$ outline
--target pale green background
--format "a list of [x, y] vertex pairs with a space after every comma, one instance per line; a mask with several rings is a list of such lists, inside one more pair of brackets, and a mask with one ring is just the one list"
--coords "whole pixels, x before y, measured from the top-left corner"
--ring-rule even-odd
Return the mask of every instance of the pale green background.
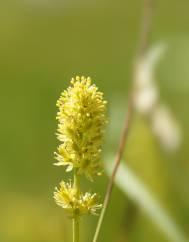
[[[56, 130], [56, 111], [55, 103], [61, 92], [68, 84], [71, 77], [77, 74], [82, 75], [90, 75], [104, 93], [109, 105], [110, 123], [107, 140], [104, 153], [115, 152], [117, 141], [123, 122], [123, 113], [126, 107], [128, 89], [131, 79], [133, 57], [138, 41], [142, 1], [136, 0], [87, 0], [0, 0], [0, 113], [1, 120], [0, 127], [0, 188], [1, 192], [0, 207], [0, 242], [70, 242], [71, 222], [65, 218], [64, 212], [56, 206], [52, 198], [54, 188], [62, 178], [67, 179], [64, 170], [53, 166], [53, 153], [58, 143], [54, 134]], [[136, 173], [148, 186], [174, 219], [183, 233], [189, 237], [188, 225], [189, 221], [189, 196], [187, 186], [189, 179], [189, 152], [188, 148], [189, 136], [189, 116], [188, 112], [189, 94], [189, 28], [189, 2], [185, 0], [158, 0], [155, 5], [156, 9], [151, 44], [164, 42], [168, 45], [168, 49], [158, 68], [157, 75], [157, 80], [162, 100], [170, 106], [182, 126], [184, 137], [182, 148], [175, 155], [169, 155], [162, 151], [145, 120], [136, 114], [129, 140], [127, 153], [130, 165]], [[130, 200], [116, 187], [103, 226], [99, 242], [164, 242], [169, 241]], [[82, 219], [82, 242], [91, 241], [97, 217]], [[83, 182], [83, 187], [99, 191], [102, 197], [108, 178], [104, 175], [93, 184]]]

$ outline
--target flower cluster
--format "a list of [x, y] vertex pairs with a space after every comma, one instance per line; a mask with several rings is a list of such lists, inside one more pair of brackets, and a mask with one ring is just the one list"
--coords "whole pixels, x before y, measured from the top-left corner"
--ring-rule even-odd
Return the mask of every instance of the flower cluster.
[[96, 193], [92, 194], [88, 192], [84, 194], [81, 193], [77, 194], [77, 190], [73, 187], [72, 183], [65, 183], [63, 180], [60, 184], [60, 189], [56, 188], [56, 190], [54, 193], [54, 198], [56, 203], [60, 206], [65, 209], [66, 212], [68, 212], [69, 216], [73, 217], [88, 214], [92, 214], [96, 215], [97, 214], [97, 210], [101, 208], [101, 204], [98, 204], [98, 196]]
[[67, 166], [67, 171], [70, 171], [74, 168], [78, 168], [78, 173], [82, 174], [83, 173], [90, 179], [99, 173], [100, 164], [99, 161], [104, 130], [103, 129], [106, 122], [105, 112], [106, 108], [106, 101], [103, 101], [103, 93], [98, 91], [96, 86], [91, 84], [91, 79], [83, 77], [76, 77], [76, 79], [72, 78], [71, 83], [72, 86], [62, 93], [60, 99], [56, 102], [59, 109], [57, 116], [59, 123], [57, 136], [61, 143], [58, 148], [58, 152], [55, 153], [57, 161], [56, 165], [61, 166], [59, 165]]
[[[71, 86], [61, 93], [61, 95], [57, 103], [59, 110], [57, 114], [58, 125], [57, 134], [57, 138], [61, 143], [58, 147], [57, 152], [55, 152], [55, 157], [57, 161], [54, 165], [61, 166], [66, 166], [66, 171], [69, 172], [73, 170], [75, 175], [79, 176], [83, 174], [90, 180], [93, 181], [94, 177], [100, 174], [101, 170], [101, 165], [100, 158], [105, 124], [107, 123], [106, 114], [106, 101], [103, 100], [103, 93], [99, 91], [97, 87], [94, 85], [89, 77], [80, 77], [71, 78]], [[96, 211], [102, 206], [97, 203], [98, 194], [82, 193], [71, 183], [60, 182], [60, 188], [55, 191], [54, 196], [56, 203], [65, 209], [72, 217], [89, 213], [96, 214]]]

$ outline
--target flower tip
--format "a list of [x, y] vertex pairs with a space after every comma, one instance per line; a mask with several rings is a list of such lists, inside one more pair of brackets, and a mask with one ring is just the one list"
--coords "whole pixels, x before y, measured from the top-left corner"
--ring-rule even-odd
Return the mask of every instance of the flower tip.
[[72, 76], [70, 83], [73, 85], [75, 81], [75, 80]]
[[75, 79], [77, 80], [75, 81], [80, 81], [80, 77], [78, 76], [77, 75]]
[[86, 80], [85, 76], [81, 76], [81, 81], [85, 81]]

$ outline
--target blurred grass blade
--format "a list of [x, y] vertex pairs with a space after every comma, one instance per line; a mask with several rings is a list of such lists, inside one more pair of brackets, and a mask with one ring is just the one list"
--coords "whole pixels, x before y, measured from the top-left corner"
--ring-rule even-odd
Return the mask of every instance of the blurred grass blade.
[[[173, 220], [169, 217], [167, 213], [161, 206], [146, 187], [139, 179], [131, 170], [129, 167], [123, 164], [120, 164], [120, 166], [116, 176], [115, 182], [118, 187], [131, 199], [137, 204], [139, 208], [141, 208], [152, 221], [152, 222], [156, 224], [159, 228], [167, 237], [171, 242], [188, 242], [188, 241], [179, 229]], [[106, 162], [105, 166], [109, 176], [111, 174], [113, 166], [113, 162]], [[113, 159], [105, 159], [109, 161]]]

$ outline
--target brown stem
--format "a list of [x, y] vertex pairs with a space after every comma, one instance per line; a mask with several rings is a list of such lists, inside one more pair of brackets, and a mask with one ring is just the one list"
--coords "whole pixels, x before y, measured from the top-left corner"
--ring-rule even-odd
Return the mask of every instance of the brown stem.
[[143, 56], [148, 48], [149, 44], [150, 36], [152, 29], [152, 23], [154, 12], [154, 8], [155, 0], [143, 0], [143, 14], [141, 22], [140, 32], [138, 46], [138, 50], [136, 54], [136, 60], [137, 60]]
[[[126, 115], [124, 126], [121, 136], [120, 141], [116, 155], [113, 169], [112, 174], [109, 180], [102, 208], [97, 225], [95, 233], [93, 240], [93, 242], [97, 242], [101, 227], [110, 198], [112, 191], [115, 178], [118, 169], [124, 150], [128, 135], [129, 129], [131, 122], [133, 110], [133, 87], [130, 92], [128, 104], [128, 109]], [[136, 61], [133, 70], [133, 80], [135, 77], [138, 63], [143, 56], [144, 55], [149, 43], [149, 36], [151, 31], [152, 25], [153, 7], [154, 1], [152, 0], [142, 0], [144, 1], [143, 8], [143, 14], [141, 30], [139, 38], [138, 50], [136, 56]]]
[[93, 242], [95, 242], [97, 241], [100, 230], [108, 204], [112, 191], [115, 177], [117, 170], [119, 166], [124, 149], [126, 141], [126, 138], [128, 134], [130, 122], [132, 114], [132, 109], [133, 111], [132, 104], [132, 98], [130, 98], [130, 101], [128, 107], [128, 111], [126, 117], [124, 128], [122, 133], [120, 142], [116, 156], [115, 161], [115, 163], [112, 174], [108, 183], [108, 184], [104, 200], [103, 205], [98, 222], [93, 240]]

